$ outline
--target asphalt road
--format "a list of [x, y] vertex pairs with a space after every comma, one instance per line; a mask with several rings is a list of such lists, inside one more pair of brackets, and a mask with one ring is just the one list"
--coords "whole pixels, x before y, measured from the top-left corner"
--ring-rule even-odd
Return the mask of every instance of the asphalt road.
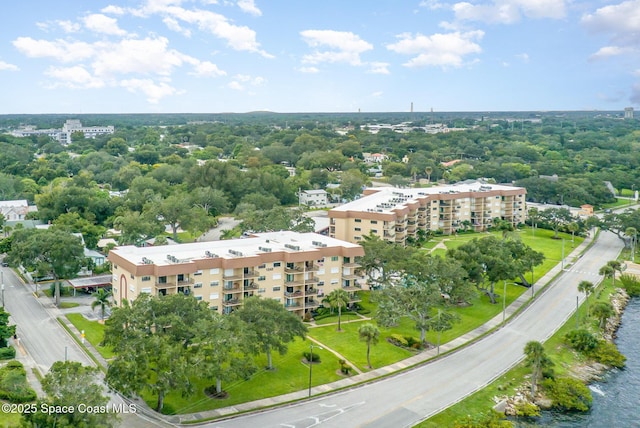
[[54, 362], [67, 360], [80, 362], [85, 365], [95, 366], [93, 361], [82, 352], [77, 345], [61, 327], [56, 319], [43, 308], [41, 302], [34, 297], [31, 290], [21, 282], [11, 268], [1, 267], [4, 284], [4, 306], [11, 316], [10, 321], [17, 325], [17, 335], [21, 344], [31, 356], [39, 368], [41, 373], [46, 373]]
[[317, 426], [342, 428], [357, 427], [395, 428], [412, 426], [464, 398], [491, 382], [523, 358], [523, 349], [528, 340], [544, 341], [554, 333], [572, 314], [576, 307], [576, 299], [583, 300], [585, 296], [577, 291], [579, 281], [586, 280], [596, 283], [600, 280], [598, 269], [608, 261], [616, 258], [622, 247], [622, 243], [613, 233], [603, 232], [590, 250], [539, 295], [533, 303], [502, 328], [481, 340], [441, 359], [420, 367], [368, 385], [301, 403], [204, 425], [208, 427], [292, 427], [299, 428]]

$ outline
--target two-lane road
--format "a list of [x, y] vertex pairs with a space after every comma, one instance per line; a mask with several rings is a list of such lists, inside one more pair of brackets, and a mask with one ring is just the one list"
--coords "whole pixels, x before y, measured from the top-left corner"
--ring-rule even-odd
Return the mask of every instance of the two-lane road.
[[[94, 366], [93, 362], [80, 350], [78, 346], [61, 327], [56, 319], [46, 311], [38, 300], [34, 298], [30, 288], [24, 285], [10, 268], [0, 267], [4, 284], [4, 306], [11, 316], [11, 320], [17, 327], [17, 335], [21, 344], [31, 356], [39, 368], [41, 373], [46, 373], [55, 361], [62, 361], [66, 358], [71, 361], [78, 361], [84, 364]], [[17, 352], [22, 352], [19, 348]]]
[[371, 384], [301, 403], [205, 425], [211, 427], [308, 427], [320, 425], [324, 427], [396, 427], [411, 426], [424, 419], [455, 403], [491, 382], [523, 358], [523, 349], [528, 340], [545, 341], [569, 318], [576, 307], [576, 298], [583, 300], [584, 296], [577, 292], [577, 284], [584, 279], [595, 283], [599, 281], [598, 269], [608, 261], [616, 258], [622, 247], [621, 241], [612, 233], [603, 232], [593, 246], [572, 267], [553, 283], [526, 309], [519, 314], [505, 327], [469, 346], [438, 360], [425, 365]]

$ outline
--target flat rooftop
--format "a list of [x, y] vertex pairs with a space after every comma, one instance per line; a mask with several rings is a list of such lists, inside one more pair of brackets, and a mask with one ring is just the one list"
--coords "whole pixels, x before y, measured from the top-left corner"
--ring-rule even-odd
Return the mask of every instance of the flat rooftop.
[[475, 181], [473, 182], [464, 182], [426, 188], [406, 188], [382, 187], [370, 188], [377, 192], [332, 209], [331, 211], [370, 211], [386, 213], [391, 213], [396, 209], [401, 209], [410, 203], [414, 203], [428, 195], [465, 193], [470, 192], [478, 193], [483, 192], [514, 190], [519, 189], [518, 187], [494, 184], [488, 184], [483, 182]]
[[147, 260], [146, 264], [154, 264], [158, 266], [173, 264], [168, 258], [169, 254], [181, 262], [185, 262], [212, 257], [217, 257], [231, 259], [241, 257], [254, 256], [271, 252], [295, 252], [316, 250], [321, 247], [359, 248], [360, 245], [347, 242], [315, 233], [301, 233], [289, 231], [257, 233], [248, 238], [218, 241], [201, 242], [164, 246], [149, 247], [121, 246], [114, 248], [112, 252], [135, 264], [143, 264], [143, 258]]

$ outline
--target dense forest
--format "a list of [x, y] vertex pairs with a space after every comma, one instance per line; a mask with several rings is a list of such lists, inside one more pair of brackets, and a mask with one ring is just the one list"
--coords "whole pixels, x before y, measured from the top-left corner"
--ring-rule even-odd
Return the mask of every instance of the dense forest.
[[[90, 247], [110, 227], [121, 231], [120, 243], [132, 243], [165, 232], [158, 222], [159, 217], [175, 231], [179, 228], [197, 234], [213, 224], [217, 215], [232, 214], [248, 221], [260, 213], [270, 214], [259, 218], [283, 216], [285, 206], [297, 205], [299, 189], [327, 188], [337, 201], [354, 199], [372, 179], [399, 186], [421, 183], [452, 182], [480, 178], [527, 187], [529, 201], [578, 206], [588, 203], [598, 207], [613, 200], [612, 190], [636, 189], [640, 173], [640, 120], [622, 118], [622, 112], [540, 112], [288, 114], [257, 112], [244, 114], [16, 115], [0, 116], [0, 200], [26, 199], [39, 207], [35, 219], [65, 225], [74, 232], [82, 232]], [[115, 125], [115, 133], [90, 139], [77, 132], [67, 147], [45, 136], [18, 138], [9, 133], [23, 124], [42, 128], [60, 128], [66, 119], [80, 119], [85, 126]], [[370, 124], [399, 124], [418, 127], [437, 124], [460, 130], [432, 134], [420, 129], [402, 133], [384, 129], [372, 134]], [[371, 165], [363, 161], [363, 153], [384, 153], [388, 158], [380, 165], [382, 178], [376, 178]]]

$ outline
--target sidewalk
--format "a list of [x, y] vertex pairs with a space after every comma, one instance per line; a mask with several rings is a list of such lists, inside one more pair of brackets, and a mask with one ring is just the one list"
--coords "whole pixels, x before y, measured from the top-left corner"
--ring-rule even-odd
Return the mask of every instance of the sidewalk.
[[[332, 383], [312, 387], [312, 395], [326, 393], [373, 381], [380, 377], [421, 364], [438, 357], [438, 350], [433, 348], [396, 363], [364, 373], [355, 375]], [[220, 417], [228, 417], [240, 412], [252, 411], [267, 407], [279, 405], [308, 398], [309, 393], [307, 389], [283, 395], [244, 403], [233, 406], [191, 414], [177, 415], [167, 419], [173, 423], [182, 423]], [[503, 323], [503, 314], [500, 313], [483, 325], [451, 341], [440, 346], [440, 354], [444, 354], [466, 345], [495, 329], [500, 328]], [[546, 288], [562, 270], [562, 265], [558, 264], [536, 281], [534, 289], [534, 297], [545, 292]], [[525, 291], [505, 309], [506, 321], [531, 301], [531, 292]], [[592, 239], [591, 234], [565, 258], [565, 268], [571, 265], [591, 243]]]

